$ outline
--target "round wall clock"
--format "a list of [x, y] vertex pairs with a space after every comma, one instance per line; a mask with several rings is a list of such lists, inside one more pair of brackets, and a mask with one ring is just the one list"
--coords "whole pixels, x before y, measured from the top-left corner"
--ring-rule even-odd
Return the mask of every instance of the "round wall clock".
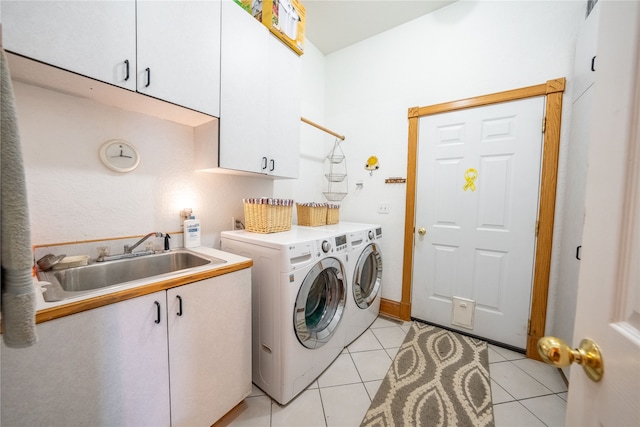
[[138, 165], [140, 161], [140, 157], [136, 148], [131, 144], [122, 140], [111, 140], [104, 143], [101, 147], [99, 153], [100, 159], [106, 167], [117, 172], [129, 172], [135, 169]]

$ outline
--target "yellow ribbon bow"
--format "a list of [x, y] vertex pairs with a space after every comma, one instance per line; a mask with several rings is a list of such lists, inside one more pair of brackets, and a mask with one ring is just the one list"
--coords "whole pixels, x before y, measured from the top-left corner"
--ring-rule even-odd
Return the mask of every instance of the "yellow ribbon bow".
[[463, 188], [464, 191], [471, 189], [472, 192], [476, 190], [476, 186], [474, 182], [477, 178], [478, 174], [477, 170], [473, 168], [470, 168], [465, 171], [464, 177], [466, 181], [466, 183]]

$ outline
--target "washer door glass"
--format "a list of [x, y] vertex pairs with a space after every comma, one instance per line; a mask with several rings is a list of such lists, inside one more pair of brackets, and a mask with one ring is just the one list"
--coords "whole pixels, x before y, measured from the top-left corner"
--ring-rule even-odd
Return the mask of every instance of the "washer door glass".
[[366, 247], [361, 254], [358, 259], [354, 273], [353, 284], [353, 296], [356, 303], [361, 309], [367, 309], [374, 301], [380, 290], [382, 275], [382, 257], [380, 251], [379, 246], [374, 243]]
[[344, 272], [342, 263], [334, 258], [327, 258], [318, 262], [310, 271], [305, 278], [298, 292], [294, 309], [294, 326], [298, 340], [307, 348], [319, 348], [330, 340], [342, 318], [346, 300], [346, 285], [344, 281]]

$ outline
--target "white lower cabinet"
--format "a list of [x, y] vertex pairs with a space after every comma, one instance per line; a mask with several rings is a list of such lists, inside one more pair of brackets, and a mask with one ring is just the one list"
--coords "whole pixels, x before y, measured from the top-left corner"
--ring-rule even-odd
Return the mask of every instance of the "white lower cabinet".
[[37, 345], [23, 349], [11, 349], [2, 344], [0, 352], [1, 362], [1, 393], [0, 424], [4, 426], [80, 426], [210, 426], [251, 392], [251, 315], [250, 270], [246, 269], [79, 313], [36, 325], [39, 338]]
[[34, 346], [22, 349], [12, 349], [2, 345], [1, 354], [1, 426], [31, 426], [42, 425], [57, 426], [105, 425], [170, 426], [169, 374], [167, 355], [166, 315], [161, 317], [161, 323], [156, 323], [158, 310], [166, 313], [166, 290], [148, 295], [46, 322], [37, 325], [38, 342]]
[[251, 278], [250, 269], [243, 270], [172, 289], [167, 291], [168, 311], [169, 358], [171, 385], [171, 417], [173, 426], [209, 426], [249, 395], [252, 389], [251, 368]]

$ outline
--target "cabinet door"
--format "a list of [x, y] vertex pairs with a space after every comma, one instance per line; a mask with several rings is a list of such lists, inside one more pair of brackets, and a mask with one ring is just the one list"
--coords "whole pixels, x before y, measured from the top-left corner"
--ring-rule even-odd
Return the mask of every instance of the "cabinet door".
[[135, 0], [113, 1], [26, 1], [22, 0], [12, 1], [2, 0], [3, 43], [5, 50], [128, 89], [135, 90], [136, 51], [135, 46], [136, 29], [135, 24], [136, 5]]
[[172, 425], [211, 425], [245, 398], [251, 391], [251, 281], [250, 268], [168, 290], [167, 294], [169, 325], [169, 360], [171, 376], [171, 409]]
[[166, 319], [163, 313], [157, 323], [158, 308], [166, 313], [166, 291], [156, 293], [76, 314], [36, 325], [39, 342], [30, 348], [12, 349], [2, 345], [1, 384], [1, 424], [8, 426], [16, 425], [99, 426], [166, 426], [170, 425]]
[[269, 173], [274, 176], [292, 178], [299, 178], [300, 136], [301, 58], [274, 36], [269, 33], [269, 67], [268, 106], [269, 118], [268, 140], [269, 144]]
[[593, 9], [585, 21], [578, 35], [576, 46], [576, 52], [574, 68], [574, 78], [573, 101], [577, 99], [595, 82], [595, 74], [597, 67], [597, 45], [600, 9], [600, 6], [596, 3]]
[[214, 116], [219, 117], [220, 77], [220, 22], [221, 16], [220, 1], [159, 1], [137, 0], [137, 52], [138, 56], [137, 75], [137, 90], [142, 93]]
[[268, 30], [232, 0], [223, 0], [222, 8], [221, 67], [220, 124], [219, 153], [219, 166], [223, 168], [258, 173], [267, 173], [268, 161], [267, 135], [268, 121], [268, 67]]

